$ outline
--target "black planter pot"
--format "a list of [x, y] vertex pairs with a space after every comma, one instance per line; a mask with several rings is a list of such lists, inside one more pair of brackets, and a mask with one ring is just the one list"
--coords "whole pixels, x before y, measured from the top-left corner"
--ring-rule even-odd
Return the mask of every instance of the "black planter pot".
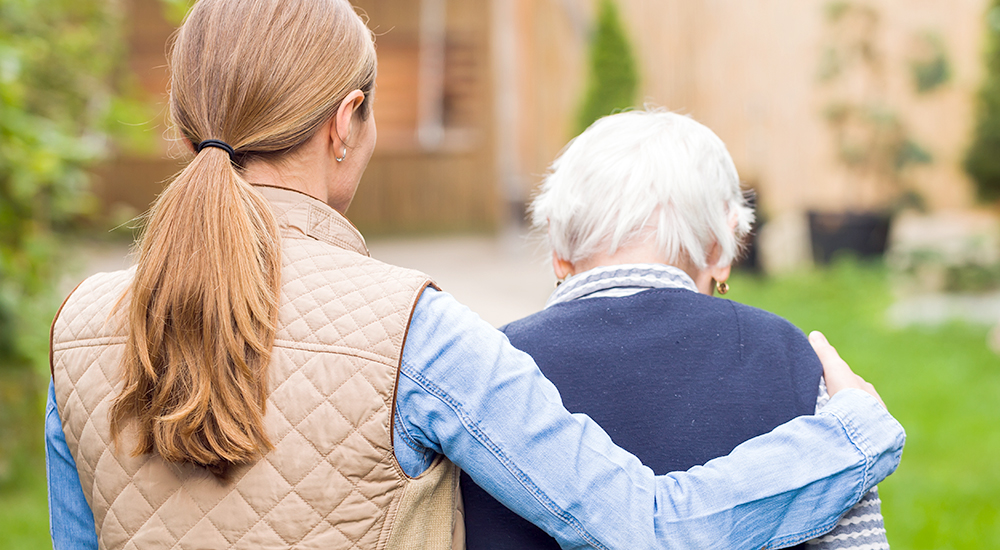
[[747, 272], [751, 272], [757, 274], [761, 273], [762, 269], [759, 252], [759, 232], [766, 222], [766, 218], [758, 209], [758, 194], [753, 187], [749, 187], [744, 190], [744, 195], [749, 207], [756, 212], [756, 219], [751, 229], [750, 234], [746, 236], [741, 244], [743, 245], [742, 253], [734, 264], [734, 267]]
[[871, 212], [840, 212], [836, 213], [809, 211], [808, 216], [813, 257], [816, 264], [828, 264], [838, 251], [848, 251], [859, 257], [878, 257], [885, 253], [890, 223], [890, 218], [887, 214]]
[[754, 225], [751, 233], [744, 240], [742, 253], [733, 265], [733, 267], [746, 272], [759, 273], [763, 270], [760, 260], [759, 247], [759, 233], [764, 224], [759, 222]]

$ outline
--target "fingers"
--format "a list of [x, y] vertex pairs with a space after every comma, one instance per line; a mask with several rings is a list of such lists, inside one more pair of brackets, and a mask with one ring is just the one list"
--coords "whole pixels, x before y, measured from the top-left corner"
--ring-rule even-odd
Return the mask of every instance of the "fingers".
[[859, 376], [853, 373], [849, 366], [839, 355], [835, 348], [830, 344], [822, 333], [815, 331], [809, 335], [810, 343], [820, 359], [824, 369], [824, 377], [831, 397], [841, 390], [849, 388], [860, 389], [873, 396], [885, 407], [884, 403], [872, 384], [867, 382]]

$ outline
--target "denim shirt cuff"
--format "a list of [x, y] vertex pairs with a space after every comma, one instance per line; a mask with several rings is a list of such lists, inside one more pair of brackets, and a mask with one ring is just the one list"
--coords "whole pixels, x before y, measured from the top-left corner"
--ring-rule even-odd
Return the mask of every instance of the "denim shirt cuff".
[[837, 418], [843, 426], [850, 440], [866, 458], [864, 486], [859, 498], [874, 486], [895, 471], [900, 461], [905, 439], [905, 430], [901, 425], [874, 397], [859, 389], [845, 389], [835, 395], [818, 415], [829, 414]]

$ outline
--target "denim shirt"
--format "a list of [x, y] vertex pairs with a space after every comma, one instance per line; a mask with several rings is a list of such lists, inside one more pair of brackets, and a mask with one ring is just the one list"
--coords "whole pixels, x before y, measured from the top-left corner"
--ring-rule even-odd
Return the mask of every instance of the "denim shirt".
[[[555, 387], [545, 379], [530, 357], [512, 347], [503, 335], [444, 292], [427, 289], [415, 308], [403, 350], [394, 421], [395, 456], [407, 475], [420, 474], [438, 453], [446, 455], [496, 498], [552, 535], [566, 548], [774, 548], [799, 543], [825, 531], [872, 487], [898, 467], [905, 436], [902, 428], [873, 397], [859, 390], [844, 390], [834, 396], [820, 414], [798, 418], [736, 448], [733, 453], [687, 471], [657, 476], [630, 454], [614, 445], [606, 433], [586, 416], [566, 412]], [[55, 550], [98, 548], [93, 517], [82, 492], [74, 461], [68, 450], [51, 387], [45, 415], [51, 531]]]

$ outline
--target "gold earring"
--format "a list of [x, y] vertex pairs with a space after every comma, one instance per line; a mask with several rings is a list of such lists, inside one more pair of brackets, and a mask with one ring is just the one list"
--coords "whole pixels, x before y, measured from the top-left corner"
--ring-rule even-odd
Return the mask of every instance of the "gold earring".
[[727, 294], [729, 290], [729, 286], [726, 282], [722, 282], [716, 281], [715, 284], [717, 292], [721, 295]]

